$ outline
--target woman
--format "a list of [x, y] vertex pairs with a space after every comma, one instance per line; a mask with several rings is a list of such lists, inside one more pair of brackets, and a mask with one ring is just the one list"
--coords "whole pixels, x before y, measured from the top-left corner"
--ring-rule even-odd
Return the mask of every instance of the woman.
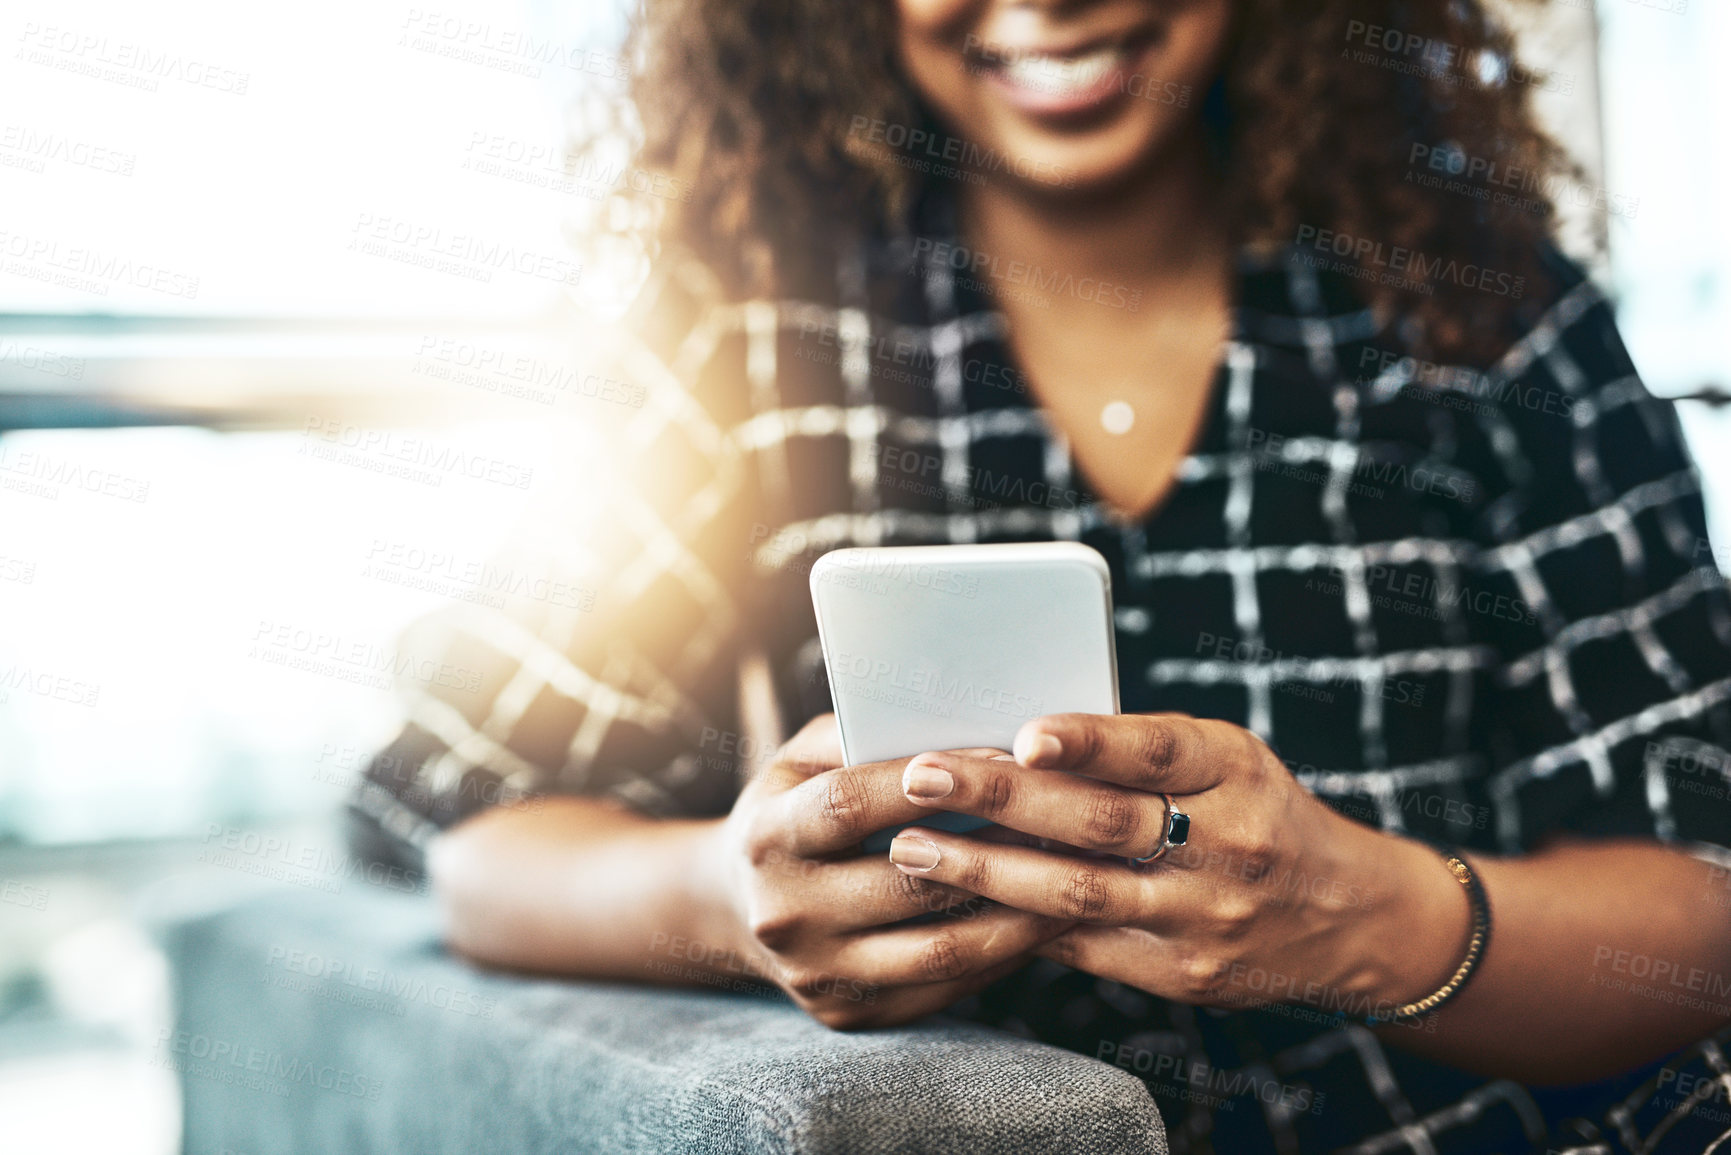
[[[605, 523], [585, 533], [593, 611], [547, 604], [455, 622], [451, 660], [489, 672], [481, 693], [426, 695], [355, 801], [372, 845], [430, 866], [456, 949], [483, 963], [603, 978], [659, 973], [651, 944], [675, 935], [713, 945], [710, 966], [760, 974], [832, 1027], [896, 1024], [948, 1006], [1137, 1070], [1160, 1097], [1175, 1149], [1531, 1149], [1663, 1142], [1699, 1151], [1718, 1139], [1727, 1017], [1731, 617], [1674, 417], [1641, 389], [1603, 300], [1547, 242], [1548, 211], [1502, 207], [1477, 173], [1555, 173], [1558, 151], [1535, 129], [1507, 36], [1478, 2], [1061, 0], [660, 0], [637, 31], [641, 165], [671, 176], [683, 199], [632, 198], [660, 246], [620, 370], [650, 393], [618, 438], [632, 473], [607, 489]], [[1054, 716], [1026, 724], [1013, 751], [918, 752], [889, 763], [841, 767], [805, 582], [811, 559], [838, 545], [1078, 538], [1112, 564], [1123, 717]], [[904, 831], [885, 858], [857, 853], [865, 834], [944, 810], [993, 818], [999, 837]], [[793, 742], [772, 758], [750, 758], [740, 687], [759, 677]], [[1189, 842], [1174, 847], [1172, 811], [1190, 816]]]

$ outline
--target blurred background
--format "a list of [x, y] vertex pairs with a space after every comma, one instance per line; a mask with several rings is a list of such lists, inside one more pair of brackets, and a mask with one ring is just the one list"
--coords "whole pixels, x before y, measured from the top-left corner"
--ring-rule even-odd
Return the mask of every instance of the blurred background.
[[[168, 1154], [178, 1148], [177, 1095], [158, 1040], [169, 1019], [165, 970], [149, 934], [161, 920], [262, 887], [364, 887], [334, 821], [355, 775], [400, 723], [392, 683], [452, 676], [401, 632], [413, 618], [444, 606], [536, 596], [544, 575], [493, 568], [488, 560], [524, 507], [588, 457], [642, 392], [603, 373], [606, 333], [641, 273], [633, 259], [590, 246], [607, 191], [634, 179], [624, 147], [574, 156], [569, 144], [619, 120], [621, 0], [514, 0], [427, 9], [374, 0], [319, 0], [267, 11], [202, 0], [3, 0], [0, 82], [0, 1150]], [[1571, 0], [1515, 6], [1528, 64], [1552, 71], [1540, 106], [1586, 170], [1584, 186], [1564, 192], [1566, 243], [1612, 294], [1636, 362], [1653, 391], [1675, 398], [1706, 477], [1722, 567], [1731, 565], [1731, 412], [1715, 402], [1731, 378], [1731, 74], [1731, 10], [1688, 0]]]

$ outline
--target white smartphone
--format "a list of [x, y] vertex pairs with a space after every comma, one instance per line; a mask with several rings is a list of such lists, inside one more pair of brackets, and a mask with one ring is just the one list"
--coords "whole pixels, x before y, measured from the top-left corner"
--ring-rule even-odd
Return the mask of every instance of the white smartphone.
[[[810, 573], [810, 587], [846, 764], [850, 765], [903, 757], [924, 751], [976, 747], [1010, 748], [1018, 729], [1033, 717], [1062, 712], [1117, 714], [1119, 703], [1109, 570], [1100, 553], [1076, 542], [840, 549], [821, 556]], [[939, 812], [922, 824], [960, 831], [988, 825], [976, 817]], [[886, 848], [893, 831], [867, 842], [867, 849]]]

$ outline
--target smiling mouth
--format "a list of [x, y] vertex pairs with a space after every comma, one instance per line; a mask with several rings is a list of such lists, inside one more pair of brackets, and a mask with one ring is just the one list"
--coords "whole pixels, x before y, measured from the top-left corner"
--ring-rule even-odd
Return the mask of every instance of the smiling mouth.
[[982, 72], [1040, 104], [1064, 106], [1077, 102], [1087, 103], [1090, 96], [1102, 95], [1112, 87], [1107, 82], [1116, 71], [1130, 69], [1156, 37], [1150, 31], [1085, 45], [1078, 49], [1058, 52], [982, 44], [968, 52], [971, 63]]

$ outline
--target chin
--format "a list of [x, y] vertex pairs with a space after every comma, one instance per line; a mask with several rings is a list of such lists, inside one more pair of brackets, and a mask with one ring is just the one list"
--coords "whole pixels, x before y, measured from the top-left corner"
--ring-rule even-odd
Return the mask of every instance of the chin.
[[1149, 170], [1169, 148], [1172, 142], [1183, 130], [1183, 124], [1165, 124], [1157, 126], [1126, 126], [1126, 130], [1098, 134], [1090, 139], [1054, 141], [1044, 134], [1011, 132], [978, 141], [982, 146], [1023, 160], [1023, 164], [1005, 167], [1006, 176], [1034, 191], [1071, 192], [1106, 191]]

